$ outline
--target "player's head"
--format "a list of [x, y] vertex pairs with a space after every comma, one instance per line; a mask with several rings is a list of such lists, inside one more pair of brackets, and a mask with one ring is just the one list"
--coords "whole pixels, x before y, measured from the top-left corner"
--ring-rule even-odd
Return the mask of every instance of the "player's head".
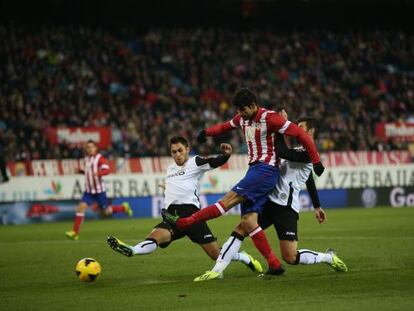
[[317, 125], [317, 121], [315, 118], [307, 116], [306, 116], [298, 119], [297, 122], [298, 126], [302, 128], [312, 139], [314, 139], [316, 135]]
[[176, 164], [180, 166], [182, 165], [188, 160], [189, 156], [189, 152], [190, 150], [188, 141], [183, 137], [181, 136], [175, 136], [170, 139], [170, 152]]
[[243, 119], [252, 119], [256, 116], [258, 108], [257, 99], [255, 94], [247, 88], [243, 88], [238, 90], [235, 94], [233, 98], [233, 104]]
[[94, 141], [90, 140], [86, 143], [85, 147], [86, 155], [89, 156], [93, 156], [97, 154], [98, 150], [98, 149]]

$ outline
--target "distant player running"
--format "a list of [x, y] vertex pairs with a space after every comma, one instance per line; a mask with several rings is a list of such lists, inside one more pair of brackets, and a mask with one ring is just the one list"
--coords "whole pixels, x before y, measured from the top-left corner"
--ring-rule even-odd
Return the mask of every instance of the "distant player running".
[[[280, 167], [280, 178], [275, 188], [269, 196], [269, 200], [265, 204], [262, 212], [259, 216], [259, 224], [263, 230], [272, 225], [275, 227], [280, 241], [280, 248], [282, 257], [286, 263], [294, 265], [301, 264], [311, 265], [309, 264], [328, 263], [335, 271], [342, 272], [347, 271], [347, 267], [343, 261], [337, 257], [333, 249], [329, 249], [324, 253], [314, 251], [306, 249], [297, 250], [297, 224], [299, 217], [300, 204], [299, 199], [299, 193], [302, 187], [306, 184], [308, 190], [312, 200], [317, 220], [320, 224], [326, 221], [326, 215], [320, 205], [319, 199], [312, 173], [312, 165], [309, 163], [310, 159], [306, 151], [301, 147], [293, 149], [288, 149], [285, 143], [283, 135], [279, 134], [277, 141], [278, 156], [288, 160], [282, 160]], [[231, 244], [227, 246], [217, 260], [215, 265], [212, 270], [194, 279], [194, 281], [203, 281], [216, 279], [223, 276], [224, 271], [230, 262], [229, 258], [240, 248], [238, 246], [244, 238], [240, 236], [240, 242]], [[316, 122], [315, 118], [305, 117], [298, 120], [298, 126], [305, 130], [313, 141], [316, 128]], [[284, 109], [281, 113], [285, 114]]]
[[255, 94], [248, 89], [240, 89], [234, 96], [233, 102], [239, 113], [231, 120], [222, 124], [215, 125], [202, 131], [198, 137], [200, 143], [206, 142], [206, 136], [218, 136], [239, 127], [242, 129], [248, 149], [249, 163], [249, 168], [244, 178], [231, 189], [220, 201], [193, 214], [189, 217], [180, 218], [164, 210], [163, 215], [164, 219], [179, 228], [185, 228], [199, 222], [219, 217], [234, 206], [241, 203], [242, 217], [240, 224], [234, 230], [231, 238], [223, 245], [222, 252], [229, 244], [240, 243], [244, 233], [248, 232], [255, 246], [266, 259], [269, 266], [267, 273], [277, 275], [284, 272], [278, 259], [271, 248], [264, 232], [258, 224], [257, 219], [258, 215], [261, 211], [269, 193], [274, 188], [279, 176], [275, 144], [275, 135], [279, 133], [295, 137], [299, 140], [309, 153], [312, 161], [316, 175], [322, 175], [324, 168], [319, 159], [319, 155], [313, 142], [305, 132], [295, 124], [290, 122], [276, 112], [259, 107]]
[[[200, 207], [199, 197], [200, 181], [206, 171], [211, 170], [220, 166], [227, 162], [232, 152], [232, 147], [228, 144], [221, 144], [221, 149], [223, 154], [215, 157], [204, 158], [197, 156], [189, 158], [189, 153], [190, 149], [187, 140], [183, 137], [177, 136], [170, 139], [170, 151], [175, 163], [169, 166], [167, 170], [167, 176], [165, 182], [165, 204], [169, 212], [184, 217], [188, 216], [198, 211]], [[165, 248], [172, 242], [181, 238], [187, 236], [195, 243], [199, 244], [211, 259], [216, 260], [219, 254], [220, 249], [216, 240], [211, 231], [205, 222], [201, 222], [183, 230], [173, 227], [165, 221], [155, 226], [145, 240], [133, 246], [128, 245], [113, 236], [109, 236], [107, 240], [110, 247], [116, 251], [126, 256], [141, 255], [149, 254], [155, 251], [158, 247]], [[230, 260], [240, 261], [247, 265], [252, 271], [259, 273], [263, 271], [260, 263], [245, 252], [235, 252]]]
[[105, 216], [108, 216], [114, 213], [126, 213], [130, 218], [132, 215], [132, 211], [129, 205], [129, 203], [125, 202], [121, 205], [114, 205], [108, 206], [108, 198], [107, 200], [105, 185], [102, 176], [109, 175], [109, 165], [107, 159], [100, 154], [96, 145], [93, 141], [88, 141], [85, 147], [86, 156], [84, 159], [84, 170], [79, 171], [85, 175], [85, 191], [82, 197], [76, 212], [73, 229], [65, 233], [67, 237], [74, 240], [78, 240], [79, 236], [80, 226], [84, 219], [86, 209], [92, 205], [97, 205], [102, 211]]

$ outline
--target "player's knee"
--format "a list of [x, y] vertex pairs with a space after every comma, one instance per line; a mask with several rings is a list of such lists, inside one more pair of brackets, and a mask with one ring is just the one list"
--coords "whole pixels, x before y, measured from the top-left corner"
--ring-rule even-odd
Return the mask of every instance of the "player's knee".
[[82, 203], [78, 206], [77, 211], [78, 212], [83, 213], [87, 209], [87, 205], [83, 203]]
[[246, 217], [242, 217], [240, 224], [240, 227], [242, 231], [248, 233], [256, 229], [258, 225], [253, 219]]

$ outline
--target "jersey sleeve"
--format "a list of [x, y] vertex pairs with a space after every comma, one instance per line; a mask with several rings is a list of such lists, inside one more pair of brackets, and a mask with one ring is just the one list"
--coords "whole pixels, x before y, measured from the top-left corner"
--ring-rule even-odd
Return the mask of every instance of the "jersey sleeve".
[[209, 169], [213, 169], [218, 167], [226, 163], [230, 157], [229, 155], [218, 155], [218, 156], [203, 158], [199, 156], [196, 156], [195, 158], [195, 162], [198, 167], [201, 167], [207, 164], [211, 168]]
[[228, 121], [224, 123], [217, 124], [210, 127], [205, 130], [207, 136], [218, 136], [228, 132], [240, 126], [240, 115], [238, 114], [229, 121]]
[[320, 202], [318, 194], [315, 183], [313, 177], [312, 172], [311, 172], [309, 177], [307, 181], [306, 180], [306, 185], [307, 189], [312, 201], [313, 207], [316, 208], [321, 207]]
[[109, 173], [109, 163], [107, 159], [104, 157], [102, 155], [98, 161], [98, 167], [99, 175], [101, 176], [108, 175]]
[[300, 150], [292, 149], [288, 148], [286, 144], [284, 135], [282, 134], [277, 134], [275, 140], [276, 152], [279, 157], [290, 161], [304, 163], [309, 163], [310, 159], [306, 150]]
[[315, 145], [309, 136], [304, 130], [294, 123], [286, 119], [282, 116], [275, 113], [271, 113], [267, 119], [270, 130], [275, 133], [286, 134], [284, 135], [295, 137], [303, 146], [306, 149], [313, 164], [320, 162], [320, 157]]
[[238, 113], [237, 115], [233, 117], [230, 121], [230, 125], [234, 128], [240, 127], [240, 123], [241, 117]]

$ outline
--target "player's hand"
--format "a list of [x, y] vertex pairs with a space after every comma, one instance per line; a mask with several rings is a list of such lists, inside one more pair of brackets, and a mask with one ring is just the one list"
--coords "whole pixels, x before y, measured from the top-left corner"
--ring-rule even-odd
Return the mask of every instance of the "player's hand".
[[232, 147], [231, 145], [226, 143], [222, 143], [220, 146], [220, 148], [223, 154], [227, 156], [231, 156], [232, 152]]
[[322, 163], [320, 162], [318, 162], [313, 164], [313, 169], [315, 173], [317, 176], [321, 176], [325, 169]]
[[197, 141], [202, 144], [203, 142], [204, 144], [207, 140], [206, 136], [206, 132], [203, 128], [203, 130], [199, 132], [197, 137]]
[[325, 213], [323, 209], [321, 207], [317, 207], [316, 209], [315, 207], [315, 215], [317, 220], [319, 224], [321, 224], [326, 221], [327, 218]]

